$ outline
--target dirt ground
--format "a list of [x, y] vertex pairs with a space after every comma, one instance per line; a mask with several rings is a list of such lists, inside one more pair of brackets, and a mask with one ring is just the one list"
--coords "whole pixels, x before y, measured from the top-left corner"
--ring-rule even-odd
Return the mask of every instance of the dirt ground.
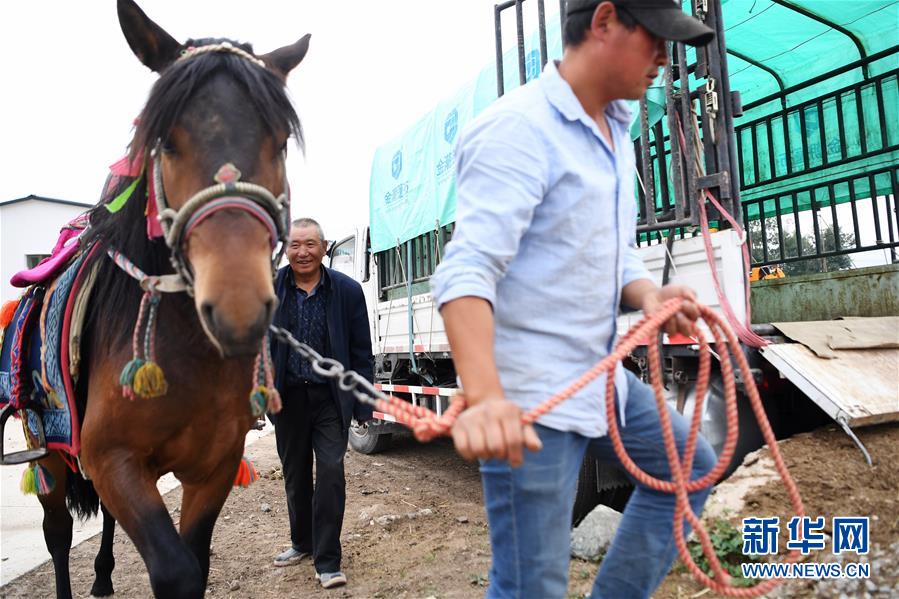
[[[287, 515], [273, 435], [268, 435], [247, 449], [262, 477], [248, 489], [234, 489], [226, 504], [214, 532], [208, 598], [340, 597], [377, 598], [482, 597], [486, 588], [490, 559], [489, 542], [477, 467], [456, 457], [448, 439], [422, 446], [406, 435], [395, 439], [393, 448], [386, 454], [370, 456], [347, 453], [347, 507], [343, 531], [344, 567], [350, 585], [326, 592], [318, 588], [310, 561], [288, 568], [273, 568], [272, 557], [288, 546]], [[871, 517], [871, 542], [884, 550], [892, 543], [899, 554], [899, 424], [860, 429], [859, 434], [877, 463], [873, 469], [866, 466], [860, 452], [840, 430], [823, 429], [781, 443], [781, 450], [800, 489], [808, 516], [866, 515]], [[118, 598], [151, 597], [145, 566], [125, 534], [116, 531], [116, 569], [112, 576]], [[730, 516], [735, 523], [743, 516], [793, 515], [779, 483], [771, 482], [750, 492], [743, 510]], [[47, 563], [0, 589], [0, 596], [14, 598], [54, 596], [53, 566]], [[93, 579], [93, 560], [99, 545], [99, 535], [75, 548], [71, 556], [73, 593], [77, 597], [86, 597]], [[676, 566], [654, 597], [659, 599], [716, 598], [693, 581], [682, 566]], [[822, 583], [795, 584], [771, 595], [781, 597], [862, 597], [863, 593]], [[572, 559], [569, 597], [581, 597], [590, 590], [597, 564]], [[899, 588], [899, 557], [894, 559], [895, 568], [871, 572], [875, 598], [879, 588]], [[165, 498], [177, 522], [180, 491], [175, 490]], [[817, 562], [826, 559], [824, 552], [813, 556]]]

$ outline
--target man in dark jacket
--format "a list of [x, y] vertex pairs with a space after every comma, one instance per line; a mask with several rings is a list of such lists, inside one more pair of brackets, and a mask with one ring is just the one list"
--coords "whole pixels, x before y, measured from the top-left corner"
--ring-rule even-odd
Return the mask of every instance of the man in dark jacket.
[[[275, 427], [277, 448], [283, 469], [290, 525], [291, 548], [277, 556], [274, 562], [277, 567], [293, 565], [312, 555], [317, 577], [324, 589], [346, 584], [346, 578], [340, 569], [341, 555], [340, 538], [346, 498], [343, 458], [346, 450], [351, 419], [363, 422], [371, 418], [371, 409], [356, 402], [352, 394], [340, 391], [334, 380], [327, 380], [313, 370], [310, 363], [273, 338], [271, 344], [276, 386], [283, 399], [283, 411], [271, 417]], [[321, 264], [328, 249], [320, 225], [312, 219], [304, 218], [293, 221], [286, 253], [289, 264], [278, 271], [274, 284], [280, 305], [274, 317], [274, 325], [287, 329], [296, 339], [307, 344], [324, 356], [331, 357], [371, 381], [373, 374], [369, 321], [362, 288], [356, 281]], [[314, 485], [312, 474], [313, 454], [316, 462], [316, 475]]]

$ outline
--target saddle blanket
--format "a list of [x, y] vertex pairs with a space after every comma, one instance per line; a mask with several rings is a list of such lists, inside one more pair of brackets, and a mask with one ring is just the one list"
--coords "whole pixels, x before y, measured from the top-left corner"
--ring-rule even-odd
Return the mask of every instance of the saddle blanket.
[[37, 436], [37, 412], [42, 416], [47, 448], [61, 450], [71, 455], [77, 455], [80, 450], [80, 426], [74, 391], [80, 360], [80, 337], [87, 299], [94, 280], [95, 270], [86, 268], [85, 263], [90, 252], [81, 252], [73, 257], [67, 265], [57, 265], [56, 270], [64, 269], [56, 279], [28, 287], [21, 298], [11, 321], [3, 331], [0, 343], [0, 406], [10, 403], [17, 409], [28, 408], [28, 426], [33, 436]]

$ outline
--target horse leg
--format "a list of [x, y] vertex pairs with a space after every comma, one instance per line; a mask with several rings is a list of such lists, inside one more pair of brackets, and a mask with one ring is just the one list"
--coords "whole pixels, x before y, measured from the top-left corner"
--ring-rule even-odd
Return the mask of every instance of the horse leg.
[[155, 596], [176, 599], [198, 599], [203, 597], [205, 590], [204, 579], [196, 558], [178, 534], [155, 484], [155, 476], [134, 462], [130, 455], [124, 458], [120, 452], [109, 451], [101, 454], [97, 460], [91, 462], [90, 469], [103, 504], [119, 523], [132, 540], [147, 566], [151, 587]]
[[94, 562], [95, 578], [90, 594], [94, 597], [102, 597], [112, 595], [114, 592], [111, 575], [115, 565], [113, 550], [115, 526], [115, 518], [110, 514], [105, 505], [101, 504], [103, 519], [103, 525], [100, 548]]
[[215, 523], [230, 491], [239, 462], [240, 453], [235, 458], [223, 460], [224, 465], [216, 469], [214, 474], [200, 484], [183, 483], [182, 508], [182, 515], [180, 524], [181, 536], [196, 558], [201, 570], [204, 589], [208, 580], [210, 556], [210, 546]]
[[49, 456], [38, 462], [49, 471], [55, 482], [54, 488], [49, 494], [38, 497], [44, 511], [43, 528], [45, 543], [53, 561], [55, 574], [56, 592], [58, 599], [72, 599], [69, 568], [69, 553], [71, 548], [73, 519], [66, 505], [66, 481], [69, 474], [67, 466], [56, 452], [51, 452]]

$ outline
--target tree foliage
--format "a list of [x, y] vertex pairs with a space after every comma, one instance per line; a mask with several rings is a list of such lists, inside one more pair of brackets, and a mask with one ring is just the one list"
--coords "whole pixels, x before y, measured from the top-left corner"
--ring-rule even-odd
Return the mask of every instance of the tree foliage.
[[[784, 263], [782, 267], [787, 276], [822, 273], [849, 269], [854, 266], [850, 255], [840, 255], [821, 258], [817, 255], [837, 251], [836, 240], [837, 232], [831, 224], [822, 225], [819, 229], [820, 247], [816, 248], [815, 237], [813, 233], [801, 236], [802, 256], [807, 256], [811, 258]], [[795, 229], [784, 229], [783, 236], [783, 248], [781, 248], [775, 219], [768, 218], [765, 228], [768, 260], [787, 259], [799, 256]], [[748, 232], [750, 239], [752, 263], [765, 261], [761, 222], [757, 220], [749, 221]], [[854, 235], [839, 232], [840, 249], [846, 249], [854, 246], [855, 242]]]

